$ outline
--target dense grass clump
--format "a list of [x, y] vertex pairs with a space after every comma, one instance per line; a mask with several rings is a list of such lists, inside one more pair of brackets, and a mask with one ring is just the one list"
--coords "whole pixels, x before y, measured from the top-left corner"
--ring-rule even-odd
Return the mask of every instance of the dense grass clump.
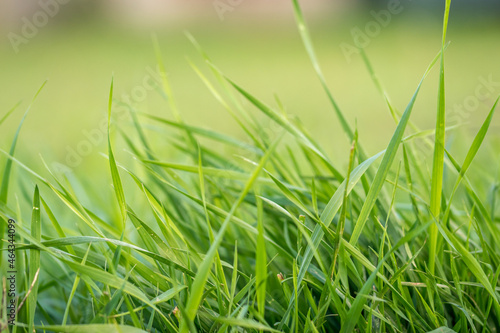
[[[446, 127], [444, 58], [449, 5], [446, 0], [442, 47], [431, 61], [404, 112], [398, 112], [376, 76], [365, 53], [359, 50], [397, 125], [387, 149], [373, 155], [366, 153], [355, 127], [348, 123], [328, 87], [318, 64], [297, 0], [294, 4], [299, 31], [319, 79], [352, 146], [341, 159], [349, 163], [335, 163], [296, 119], [287, 114], [278, 98], [276, 108], [269, 106], [224, 75], [210, 60], [192, 36], [188, 36], [204, 58], [213, 79], [193, 65], [193, 69], [248, 136], [246, 142], [210, 130], [186, 124], [176, 106], [164, 68], [157, 41], [153, 38], [163, 81], [162, 91], [176, 120], [169, 120], [139, 112], [129, 105], [132, 127], [113, 126], [113, 83], [109, 94], [108, 133], [120, 133], [124, 146], [118, 147], [108, 134], [108, 170], [91, 170], [110, 173], [112, 186], [103, 183], [100, 190], [115, 196], [109, 203], [91, 199], [86, 181], [78, 182], [73, 176], [32, 169], [14, 156], [19, 129], [9, 151], [2, 150], [5, 162], [0, 191], [0, 213], [3, 239], [8, 241], [8, 219], [16, 220], [17, 303], [16, 324], [10, 331], [101, 332], [224, 332], [229, 331], [340, 332], [497, 332], [500, 325], [499, 283], [500, 267], [499, 213], [495, 203], [498, 189], [486, 172], [470, 178], [467, 173], [486, 136], [494, 114], [496, 102], [459, 160], [445, 148]], [[440, 68], [436, 128], [422, 131], [410, 120], [413, 107], [426, 76], [438, 63]], [[2, 273], [3, 287], [1, 326], [5, 329], [9, 318], [5, 310], [11, 298], [7, 293], [7, 245], [3, 245]], [[26, 192], [15, 195], [8, 187], [18, 177]], [[264, 127], [244, 100], [272, 122]], [[426, 164], [417, 145], [433, 152], [432, 163]], [[500, 148], [491, 146], [485, 161], [498, 160]], [[163, 141], [151, 142], [150, 132], [159, 132]], [[21, 209], [27, 201], [34, 209], [29, 215]], [[118, 161], [114, 153], [118, 150], [128, 152]], [[169, 162], [174, 155], [181, 156], [182, 163]]]

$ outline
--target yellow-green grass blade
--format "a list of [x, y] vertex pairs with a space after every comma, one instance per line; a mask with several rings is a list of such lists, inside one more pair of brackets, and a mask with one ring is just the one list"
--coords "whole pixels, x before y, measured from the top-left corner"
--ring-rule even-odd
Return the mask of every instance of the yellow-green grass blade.
[[8, 111], [6, 113], [0, 120], [0, 125], [14, 112], [21, 103], [21, 101], [20, 101], [16, 104]]
[[[344, 115], [333, 96], [329, 88], [316, 56], [311, 38], [304, 19], [302, 11], [299, 4], [299, 0], [293, 0], [293, 4], [296, 21], [299, 31], [302, 40], [311, 62], [323, 88], [328, 97], [328, 98], [334, 109], [336, 115], [340, 123], [342, 128], [351, 142], [354, 140], [354, 132], [348, 123]], [[371, 173], [369, 169], [361, 179], [361, 181], [366, 192], [368, 187], [368, 182], [367, 178], [371, 178]], [[359, 144], [358, 151], [358, 155], [361, 161], [363, 161], [367, 158], [363, 148]]]
[[[441, 200], [443, 181], [445, 133], [445, 104], [444, 59], [444, 51], [450, 6], [451, 0], [446, 0], [446, 5], [443, 23], [442, 46], [440, 72], [439, 79], [438, 102], [434, 148], [432, 176], [431, 183], [431, 189], [430, 210], [434, 217], [439, 221], [441, 209]], [[435, 264], [438, 236], [438, 231], [435, 225], [430, 227], [429, 256], [429, 269], [432, 275], [435, 270]]]
[[108, 107], [108, 146], [109, 162], [113, 185], [114, 190], [119, 206], [121, 214], [122, 219], [121, 224], [122, 230], [124, 230], [126, 221], [127, 213], [127, 208], [123, 186], [121, 180], [112, 149], [110, 133], [111, 119], [113, 92], [114, 80], [112, 79], [110, 87]]

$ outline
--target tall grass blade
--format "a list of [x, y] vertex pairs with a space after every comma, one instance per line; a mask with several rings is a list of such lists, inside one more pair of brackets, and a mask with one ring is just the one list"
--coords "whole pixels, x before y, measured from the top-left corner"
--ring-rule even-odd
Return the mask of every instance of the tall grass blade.
[[122, 230], [126, 229], [125, 228], [125, 222], [127, 214], [127, 206], [125, 200], [125, 196], [121, 180], [113, 153], [110, 134], [111, 118], [112, 105], [114, 80], [112, 79], [110, 87], [108, 107], [108, 146], [109, 162], [111, 173], [114, 191], [119, 205], [122, 219], [121, 224]]
[[[441, 60], [439, 80], [438, 103], [434, 149], [431, 188], [430, 210], [434, 217], [439, 220], [441, 208], [441, 198], [443, 182], [444, 158], [445, 132], [445, 98], [444, 65], [444, 52], [441, 52]], [[432, 275], [435, 270], [435, 261], [438, 237], [438, 232], [436, 226], [432, 225], [430, 229], [429, 254], [429, 268]], [[446, 5], [443, 23], [442, 51], [444, 51], [448, 21], [451, 0], [446, 0]]]
[[[28, 328], [31, 333], [33, 331], [36, 307], [38, 299], [38, 292], [40, 265], [40, 249], [30, 249], [29, 264], [29, 289], [27, 290], [28, 296], [27, 302], [29, 318], [28, 324]], [[35, 187], [33, 202], [33, 208], [31, 222], [31, 236], [37, 241], [41, 241], [41, 225], [40, 202], [40, 198], [38, 186]]]

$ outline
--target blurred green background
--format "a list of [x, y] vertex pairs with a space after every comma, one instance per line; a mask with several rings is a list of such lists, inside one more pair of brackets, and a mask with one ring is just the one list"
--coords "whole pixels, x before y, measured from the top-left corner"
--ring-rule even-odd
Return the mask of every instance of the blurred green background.
[[[12, 45], [13, 33], [20, 37], [27, 19], [32, 20], [43, 8], [40, 1], [26, 2], [21, 6], [13, 0], [6, 0], [2, 5], [0, 56], [0, 118], [20, 100], [21, 105], [1, 127], [0, 146], [7, 151], [23, 113], [39, 86], [48, 78], [48, 83], [31, 110], [21, 133], [18, 155], [29, 166], [40, 165], [40, 153], [48, 163], [68, 164], [68, 153], [87, 139], [85, 133], [99, 128], [106, 115], [109, 84], [113, 74], [115, 82], [115, 99], [123, 100], [142, 84], [149, 73], [148, 68], [157, 68], [150, 32], [155, 31], [158, 35], [173, 91], [184, 120], [190, 124], [210, 128], [245, 139], [244, 135], [220, 104], [215, 100], [189, 65], [187, 58], [202, 68], [206, 74], [211, 73], [183, 32], [188, 31], [195, 37], [219, 68], [229, 77], [255, 95], [274, 106], [274, 93], [280, 97], [288, 113], [297, 115], [332, 157], [345, 162], [349, 145], [323, 92], [302, 44], [295, 24], [291, 1], [222, 1], [226, 7], [215, 1], [160, 2], [146, 1], [142, 4], [117, 0], [104, 5], [96, 1], [61, 1], [57, 13], [37, 29], [36, 35], [20, 45], [17, 53]], [[303, 4], [318, 56], [331, 90], [351, 123], [357, 122], [361, 140], [371, 154], [385, 147], [395, 127], [384, 101], [375, 88], [360, 56], [355, 54], [347, 59], [341, 47], [342, 43], [354, 44], [352, 36], [353, 29], [365, 30], [367, 23], [376, 22], [372, 12], [387, 11], [391, 2], [376, 2], [318, 1]], [[451, 43], [446, 53], [447, 108], [450, 115], [457, 115], [456, 106], [470, 105], [453, 123], [470, 123], [466, 131], [475, 131], [500, 92], [500, 67], [497, 60], [500, 49], [500, 24], [498, 6], [487, 1], [470, 4], [452, 1], [452, 11], [448, 36]], [[401, 12], [390, 16], [390, 22], [371, 34], [365, 49], [379, 78], [399, 110], [404, 110], [427, 66], [440, 49], [443, 1], [428, 5], [409, 1], [400, 1]], [[411, 118], [424, 129], [434, 128], [437, 101], [437, 65], [424, 85]], [[156, 91], [148, 91], [144, 97], [131, 99], [137, 110], [172, 119], [167, 101]], [[99, 153], [107, 151], [105, 140], [101, 140], [73, 170], [82, 173], [96, 165], [106, 163]], [[498, 120], [493, 121], [492, 133], [500, 129]], [[126, 130], [129, 122], [127, 118], [118, 122]], [[489, 93], [476, 98], [477, 88]], [[495, 82], [484, 89], [483, 79]], [[243, 101], [252, 113], [259, 114]], [[169, 149], [165, 141], [165, 157]]]

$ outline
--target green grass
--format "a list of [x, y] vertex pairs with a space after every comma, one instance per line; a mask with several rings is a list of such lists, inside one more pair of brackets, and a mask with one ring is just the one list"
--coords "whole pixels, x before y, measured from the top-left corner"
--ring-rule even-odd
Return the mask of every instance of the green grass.
[[[43, 331], [66, 332], [231, 332], [235, 331], [332, 332], [497, 332], [500, 328], [499, 280], [500, 272], [500, 213], [496, 205], [500, 173], [498, 169], [498, 137], [487, 133], [495, 119], [496, 100], [474, 136], [463, 136], [464, 130], [446, 127], [444, 62], [448, 54], [446, 34], [450, 1], [446, 1], [442, 39], [409, 100], [403, 113], [398, 111], [365, 52], [361, 53], [368, 73], [396, 126], [384, 150], [370, 155], [364, 143], [371, 138], [349, 122], [327, 82], [297, 0], [293, 1], [295, 16], [308, 57], [351, 148], [334, 159], [298, 119], [287, 113], [279, 97], [267, 104], [217, 65], [191, 35], [187, 35], [207, 67], [189, 63], [214, 98], [248, 137], [242, 139], [187, 123], [175, 99], [171, 82], [165, 71], [159, 40], [153, 35], [154, 50], [163, 73], [159, 89], [175, 119], [171, 120], [131, 109], [128, 123], [117, 122], [112, 113], [119, 101], [114, 98], [114, 79], [111, 84], [108, 103], [107, 167], [82, 174], [56, 174], [49, 168], [33, 170], [30, 162], [17, 158], [16, 147], [24, 117], [9, 148], [1, 149], [4, 167], [0, 193], [0, 212], [3, 240], [8, 218], [17, 220], [17, 287], [19, 307], [14, 332]], [[420, 93], [437, 69], [439, 73], [437, 120], [435, 129], [422, 129], [411, 119]], [[430, 164], [422, 155], [422, 148], [435, 152]], [[92, 174], [98, 174], [107, 181], [92, 186]], [[459, 150], [445, 139], [461, 137]], [[14, 108], [1, 117], [0, 123], [16, 112]], [[302, 97], [307, 100], [309, 91], [303, 90]]]

